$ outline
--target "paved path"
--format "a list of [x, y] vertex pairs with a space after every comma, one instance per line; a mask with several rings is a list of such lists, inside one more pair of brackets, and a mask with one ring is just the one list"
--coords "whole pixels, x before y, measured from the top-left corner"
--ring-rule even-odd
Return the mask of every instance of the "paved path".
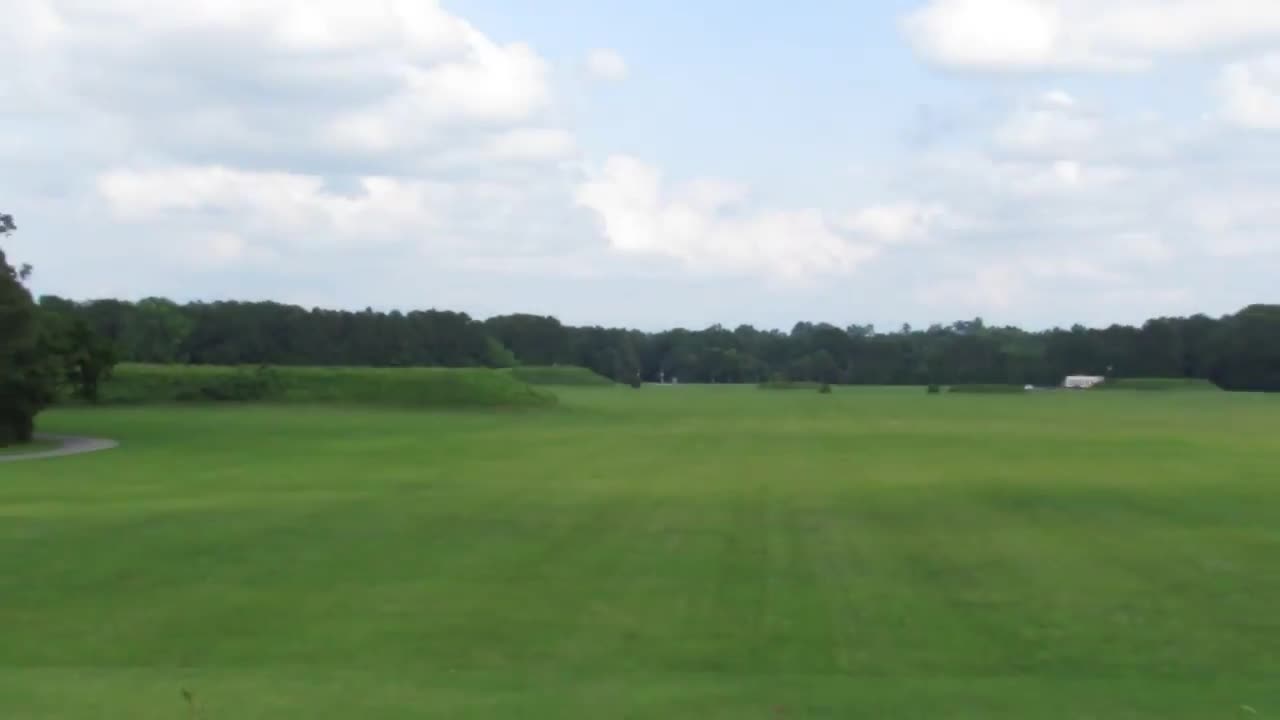
[[60, 443], [59, 447], [53, 449], [23, 454], [16, 454], [0, 455], [0, 464], [11, 462], [45, 459], [62, 457], [107, 450], [118, 447], [118, 443], [111, 440], [81, 437], [41, 434], [36, 434], [36, 440], [51, 441]]

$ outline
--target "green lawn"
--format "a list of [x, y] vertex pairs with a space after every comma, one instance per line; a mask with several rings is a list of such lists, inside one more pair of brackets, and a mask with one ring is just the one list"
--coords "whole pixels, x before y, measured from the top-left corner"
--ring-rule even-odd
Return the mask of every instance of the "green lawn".
[[71, 409], [47, 413], [41, 430], [119, 438], [123, 448], [78, 458], [0, 466], [0, 718], [47, 719], [623, 718], [723, 720], [798, 718], [1280, 718], [1280, 398], [1219, 393], [1035, 393], [1012, 396], [926, 395], [923, 390], [839, 389], [832, 395], [684, 386], [558, 390], [560, 406], [544, 410], [448, 412], [298, 407]]
[[7, 455], [19, 455], [50, 451], [58, 448], [61, 444], [57, 441], [39, 440], [20, 445], [0, 446], [0, 457]]

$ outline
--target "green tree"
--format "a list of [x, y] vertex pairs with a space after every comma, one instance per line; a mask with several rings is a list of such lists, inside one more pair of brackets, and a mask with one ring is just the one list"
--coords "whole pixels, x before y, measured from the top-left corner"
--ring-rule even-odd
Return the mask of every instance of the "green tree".
[[135, 361], [154, 363], [170, 363], [183, 361], [181, 350], [192, 329], [191, 321], [182, 312], [180, 307], [171, 301], [159, 298], [147, 298], [133, 305], [132, 311], [126, 315], [122, 335], [119, 342], [122, 351]]
[[116, 352], [109, 341], [93, 332], [86, 320], [63, 309], [54, 309], [42, 298], [40, 309], [40, 334], [41, 352], [50, 364], [58, 383], [66, 387], [73, 395], [87, 402], [96, 403], [99, 398], [99, 391], [102, 381], [108, 378], [116, 362]]
[[[35, 416], [53, 400], [56, 388], [56, 373], [46, 357], [40, 338], [37, 307], [23, 282], [31, 271], [28, 267], [16, 268], [10, 265], [4, 252], [0, 247], [0, 446], [29, 442], [33, 437]], [[17, 228], [11, 215], [0, 214], [0, 237], [6, 237]]]
[[518, 363], [515, 355], [500, 342], [489, 336], [486, 340], [486, 351], [485, 366], [493, 368], [508, 368], [516, 366]]

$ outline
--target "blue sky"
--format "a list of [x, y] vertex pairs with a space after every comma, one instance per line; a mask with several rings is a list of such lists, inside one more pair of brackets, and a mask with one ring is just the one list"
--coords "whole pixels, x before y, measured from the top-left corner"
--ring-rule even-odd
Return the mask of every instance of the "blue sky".
[[835, 3], [442, 0], [179, 2], [158, 7], [143, 0], [12, 0], [14, 21], [1, 28], [0, 209], [15, 215], [21, 228], [5, 248], [37, 269], [35, 290], [80, 298], [267, 299], [328, 307], [451, 308], [481, 315], [520, 311], [554, 314], [569, 322], [656, 328], [746, 323], [785, 328], [799, 320], [918, 325], [973, 317], [1034, 327], [1138, 321], [1155, 315], [1232, 312], [1247, 303], [1280, 301], [1280, 61], [1280, 4], [1265, 0], [906, 0]]

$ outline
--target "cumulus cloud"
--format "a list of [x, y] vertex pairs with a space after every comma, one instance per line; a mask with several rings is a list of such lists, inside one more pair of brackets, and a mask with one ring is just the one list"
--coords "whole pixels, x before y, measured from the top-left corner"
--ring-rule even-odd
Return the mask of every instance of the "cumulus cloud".
[[19, 70], [0, 82], [0, 101], [42, 112], [75, 113], [156, 154], [183, 154], [203, 146], [222, 157], [251, 158], [258, 164], [287, 162], [307, 154], [330, 159], [335, 152], [361, 152], [363, 163], [380, 153], [434, 149], [472, 140], [487, 131], [530, 124], [551, 100], [547, 63], [527, 44], [497, 42], [432, 0], [386, 0], [370, 3], [274, 0], [246, 4], [204, 0], [159, 4], [145, 0], [17, 0], [19, 21], [0, 26], [0, 61]]
[[625, 79], [629, 73], [629, 69], [625, 60], [617, 51], [609, 49], [594, 49], [587, 55], [587, 68], [590, 74], [597, 79], [609, 81], [619, 81]]
[[[268, 1], [244, 4], [201, 0], [168, 4], [137, 0], [12, 0], [0, 32], [0, 105], [13, 110], [0, 115], [0, 160], [9, 171], [0, 180], [7, 210], [27, 220], [21, 243], [46, 235], [29, 257], [76, 296], [92, 286], [100, 246], [147, 256], [152, 280], [202, 268], [225, 273], [271, 265], [275, 271], [307, 265], [317, 275], [342, 272], [360, 257], [396, 257], [400, 265], [430, 268], [503, 254], [525, 258], [556, 255], [590, 241], [589, 220], [571, 206], [577, 147], [573, 134], [554, 122], [548, 63], [527, 44], [497, 41], [432, 0], [380, 0], [373, 3]], [[110, 243], [84, 242], [106, 234]]]
[[[98, 180], [98, 191], [119, 218], [131, 221], [188, 218], [207, 226], [225, 222], [247, 230], [310, 245], [341, 241], [363, 243], [388, 238], [402, 238], [408, 229], [425, 230], [437, 223], [436, 211], [448, 199], [450, 187], [419, 181], [406, 181], [385, 177], [360, 177], [356, 192], [339, 194], [326, 189], [323, 177], [277, 172], [253, 172], [215, 166], [209, 167], [179, 167], [145, 171], [117, 170], [105, 173]], [[229, 241], [230, 231], [215, 234], [214, 246], [221, 249], [220, 256], [234, 257], [243, 240]]]
[[1120, 3], [1109, 0], [931, 0], [905, 17], [903, 25], [912, 44], [926, 58], [945, 66], [1001, 71], [1063, 69], [1093, 71], [1132, 71], [1147, 68], [1158, 58], [1176, 54], [1209, 51], [1280, 38], [1280, 5], [1270, 0], [1130, 0]]
[[669, 188], [659, 170], [631, 156], [614, 156], [576, 191], [577, 202], [597, 213], [611, 246], [620, 252], [672, 258], [695, 270], [724, 271], [765, 275], [796, 282], [809, 276], [849, 272], [877, 254], [877, 247], [840, 234], [820, 209], [761, 209], [745, 205], [745, 189], [735, 184], [707, 179]]

